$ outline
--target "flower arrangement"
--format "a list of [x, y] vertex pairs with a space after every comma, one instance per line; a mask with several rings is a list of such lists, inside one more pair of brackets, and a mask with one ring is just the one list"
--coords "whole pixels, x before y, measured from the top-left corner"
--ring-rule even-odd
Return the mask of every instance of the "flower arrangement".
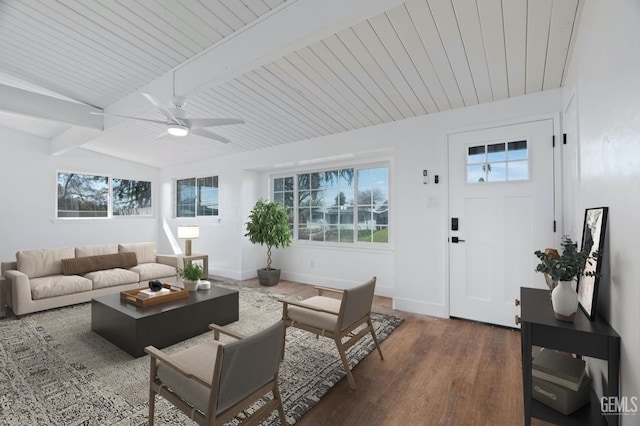
[[[591, 265], [591, 262], [598, 259], [599, 255], [596, 251], [589, 253], [590, 248], [584, 248], [580, 251], [577, 250], [577, 243], [573, 242], [568, 236], [563, 236], [561, 244], [563, 250], [561, 255], [555, 249], [548, 249], [543, 252], [538, 250], [533, 253], [542, 261], [536, 267], [535, 271], [544, 273], [550, 277], [554, 282], [563, 281], [571, 281], [581, 276], [587, 264]], [[596, 276], [596, 272], [592, 271], [588, 271], [583, 273], [588, 276]]]

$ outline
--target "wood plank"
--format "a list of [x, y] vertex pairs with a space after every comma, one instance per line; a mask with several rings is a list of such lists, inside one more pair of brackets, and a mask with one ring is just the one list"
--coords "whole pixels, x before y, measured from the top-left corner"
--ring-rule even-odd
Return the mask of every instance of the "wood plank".
[[[387, 72], [393, 71], [390, 76], [415, 114], [420, 115], [426, 112], [430, 113], [437, 112], [437, 107], [415, 67], [415, 66], [399, 38], [387, 14], [380, 14], [369, 19], [371, 27], [375, 33], [376, 38], [371, 38], [375, 43], [373, 48], [377, 50], [378, 42], [382, 44], [385, 54], [393, 61], [382, 65], [387, 68]], [[402, 25], [411, 25], [411, 21], [405, 15], [405, 23]]]
[[[394, 310], [390, 298], [375, 296], [372, 311], [404, 318], [404, 322], [380, 345], [385, 358], [382, 362], [374, 352], [363, 360], [352, 370], [359, 389], [351, 391], [346, 379], [340, 381], [308, 412], [298, 421], [298, 425], [450, 425], [522, 425], [524, 420], [519, 330], [515, 330], [462, 320], [436, 318]], [[275, 293], [307, 298], [317, 294], [313, 286], [281, 280], [275, 287], [261, 287], [256, 279], [236, 282], [241, 285]], [[544, 425], [548, 424], [534, 418], [532, 425]]]
[[[362, 84], [359, 79], [355, 77], [351, 70], [347, 68], [328, 46], [328, 41], [326, 39], [321, 42], [310, 45], [311, 50], [322, 60], [341, 82], [348, 92], [354, 95], [348, 97], [357, 109], [358, 107], [373, 125], [389, 121], [389, 117], [385, 110], [379, 105], [377, 101], [367, 90]], [[335, 47], [341, 44], [335, 35], [329, 38]]]
[[[236, 0], [222, 0], [222, 3], [236, 16], [242, 21], [245, 25], [256, 19], [259, 15], [257, 14], [250, 8], [244, 2]], [[262, 4], [263, 8], [262, 13], [265, 13], [269, 10], [263, 2]], [[260, 5], [258, 2], [258, 6]]]
[[503, 20], [505, 36], [505, 46], [507, 65], [507, 74], [509, 90], [509, 97], [519, 96], [525, 94], [526, 53], [527, 43], [526, 37], [527, 19], [527, 0], [511, 0], [507, 1], [503, 1]]
[[451, 106], [443, 87], [413, 23], [406, 7], [403, 5], [386, 12], [401, 42], [415, 66], [416, 69], [428, 91], [428, 95], [435, 104], [438, 111], [451, 110]]
[[491, 102], [494, 100], [487, 61], [484, 41], [478, 8], [479, 6], [475, 0], [453, 0], [453, 5], [464, 49], [471, 73], [478, 100], [481, 103]]
[[283, 61], [279, 60], [273, 61], [288, 72], [290, 76], [296, 79], [323, 100], [329, 107], [333, 111], [337, 111], [349, 124], [348, 128], [353, 129], [363, 127], [365, 119], [349, 108], [341, 103], [342, 95], [330, 84], [322, 78], [320, 73], [303, 58], [298, 51], [286, 56]]
[[425, 0], [407, 0], [406, 6], [415, 27], [425, 48], [429, 55], [430, 59], [448, 98], [449, 102], [454, 109], [465, 106], [457, 80], [444, 47], [440, 38], [437, 27], [428, 4]]
[[526, 69], [526, 94], [542, 91], [549, 36], [552, 6], [553, 0], [540, 0], [528, 3], [527, 26]]
[[459, 25], [452, 5], [451, 0], [428, 0], [429, 6], [439, 34], [450, 64], [458, 84], [465, 106], [476, 105], [478, 102], [478, 97], [473, 79], [471, 75], [470, 67], [460, 33]]
[[[314, 84], [284, 58], [282, 60], [266, 64], [264, 68], [274, 74], [293, 90], [300, 94], [316, 107], [331, 120], [332, 120], [340, 131], [344, 131], [352, 128], [350, 124], [344, 120], [343, 116], [335, 109], [335, 103], [326, 96], [318, 96], [318, 93], [324, 94], [324, 92], [308, 87]], [[292, 77], [296, 74], [297, 78]]]
[[485, 0], [477, 4], [482, 31], [487, 63], [491, 84], [493, 99], [498, 100], [506, 99], [509, 95], [507, 73], [506, 59], [502, 5], [502, 0]]
[[382, 94], [389, 99], [389, 103], [383, 103], [390, 112], [397, 108], [401, 118], [406, 118], [415, 116], [406, 102], [383, 70], [354, 31], [352, 27], [343, 31], [337, 33], [338, 37], [352, 54], [356, 60], [360, 63], [380, 89]]
[[268, 13], [273, 7], [266, 4], [264, 0], [241, 0], [243, 4], [247, 7], [258, 17], [262, 16], [264, 14]]
[[562, 82], [567, 64], [567, 57], [569, 50], [571, 40], [574, 35], [575, 22], [578, 4], [578, 0], [567, 0], [565, 1], [554, 1], [549, 32], [549, 40], [544, 75], [543, 90], [551, 89], [561, 87]]

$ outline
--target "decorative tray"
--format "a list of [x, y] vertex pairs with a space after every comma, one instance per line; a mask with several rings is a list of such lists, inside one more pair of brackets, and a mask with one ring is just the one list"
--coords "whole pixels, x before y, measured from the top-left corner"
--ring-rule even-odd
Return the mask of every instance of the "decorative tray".
[[146, 298], [142, 298], [138, 294], [141, 290], [146, 290], [146, 288], [141, 288], [132, 290], [122, 291], [120, 294], [122, 300], [140, 307], [145, 307], [188, 297], [189, 291], [186, 289], [165, 283], [163, 283], [163, 288], [168, 288], [171, 292], [167, 294], [163, 295]]

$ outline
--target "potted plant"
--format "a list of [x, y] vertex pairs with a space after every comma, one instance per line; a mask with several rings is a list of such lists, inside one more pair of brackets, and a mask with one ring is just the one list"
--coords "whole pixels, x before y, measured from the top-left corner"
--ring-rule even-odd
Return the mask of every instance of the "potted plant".
[[183, 281], [184, 286], [187, 290], [192, 291], [196, 291], [198, 287], [199, 281], [203, 275], [203, 268], [199, 264], [191, 262], [187, 262], [182, 269], [178, 268], [176, 269], [179, 276]]
[[258, 269], [257, 272], [260, 284], [267, 286], [272, 286], [278, 283], [280, 275], [280, 269], [271, 268], [271, 251], [272, 247], [277, 248], [286, 247], [291, 244], [292, 238], [287, 212], [284, 206], [278, 203], [260, 199], [256, 203], [249, 215], [246, 224], [246, 235], [253, 244], [267, 245], [267, 264], [266, 268]]
[[[589, 252], [590, 248], [584, 248], [578, 252], [577, 243], [573, 242], [570, 237], [564, 236], [561, 243], [562, 249], [562, 254], [553, 249], [547, 249], [543, 252], [538, 250], [533, 253], [542, 261], [536, 267], [535, 271], [544, 273], [546, 278], [548, 275], [547, 283], [551, 289], [552, 303], [556, 318], [565, 321], [573, 321], [578, 308], [578, 296], [570, 284], [582, 275], [586, 266], [599, 257], [598, 252]], [[595, 276], [596, 272], [588, 271], [583, 273], [588, 276]]]

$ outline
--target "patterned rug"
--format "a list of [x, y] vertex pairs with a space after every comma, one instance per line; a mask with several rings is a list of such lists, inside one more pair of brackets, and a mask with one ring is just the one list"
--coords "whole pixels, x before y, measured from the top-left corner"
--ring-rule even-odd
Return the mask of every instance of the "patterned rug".
[[[148, 410], [148, 382], [149, 360], [148, 356], [135, 359], [93, 332], [90, 323], [90, 303], [29, 315], [20, 321], [10, 318], [0, 320], [0, 424], [15, 425], [146, 425]], [[323, 338], [317, 339], [309, 333], [291, 328], [287, 332], [285, 356], [280, 368], [280, 387], [288, 423], [295, 424], [300, 417], [318, 402], [323, 395], [346, 375], [333, 340]], [[240, 290], [240, 320], [227, 327], [248, 335], [255, 333], [280, 319], [282, 310], [278, 297], [293, 298], [258, 289], [246, 288], [218, 282], [214, 284]], [[163, 399], [158, 397], [156, 405], [156, 425], [176, 425], [195, 424]], [[374, 313], [372, 317], [378, 338], [381, 342], [402, 322], [401, 318]], [[353, 368], [374, 349], [373, 341], [367, 336], [349, 349], [347, 355]], [[164, 349], [170, 354], [213, 338], [210, 332]], [[273, 414], [263, 424], [278, 424], [277, 416]]]

